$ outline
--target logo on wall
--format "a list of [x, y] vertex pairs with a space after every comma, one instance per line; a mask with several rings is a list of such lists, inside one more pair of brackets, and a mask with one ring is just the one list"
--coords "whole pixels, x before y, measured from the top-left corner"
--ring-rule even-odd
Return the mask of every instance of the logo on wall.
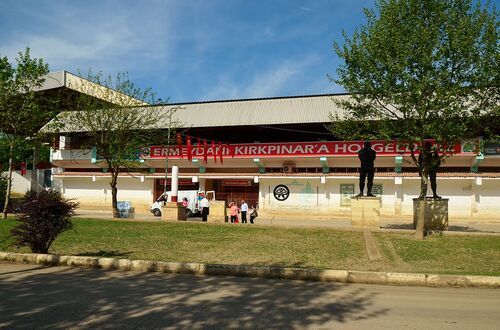
[[273, 192], [275, 198], [280, 201], [284, 201], [285, 200], [289, 197], [290, 193], [289, 189], [287, 186], [283, 185], [280, 185], [276, 186]]
[[150, 157], [150, 148], [148, 147], [144, 147], [142, 148], [141, 148], [140, 152], [143, 157]]

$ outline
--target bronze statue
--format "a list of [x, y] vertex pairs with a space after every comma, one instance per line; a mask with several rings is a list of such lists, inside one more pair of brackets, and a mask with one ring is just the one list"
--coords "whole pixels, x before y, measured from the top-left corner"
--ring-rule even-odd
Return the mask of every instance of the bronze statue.
[[361, 161], [360, 174], [359, 184], [360, 192], [356, 197], [362, 197], [364, 189], [365, 183], [366, 178], [368, 178], [367, 187], [367, 195], [365, 196], [371, 197], [375, 197], [371, 192], [373, 184], [374, 174], [374, 161], [376, 158], [376, 153], [371, 147], [371, 142], [367, 140], [364, 144], [364, 148], [358, 152], [358, 157]]
[[431, 150], [432, 144], [428, 141], [424, 142], [424, 146], [423, 150], [419, 153], [418, 162], [421, 169], [424, 166], [429, 169], [428, 174], [429, 179], [433, 193], [433, 198], [442, 198], [437, 195], [437, 184], [436, 180], [437, 174], [437, 170], [440, 166], [441, 162], [440, 158], [436, 150]]

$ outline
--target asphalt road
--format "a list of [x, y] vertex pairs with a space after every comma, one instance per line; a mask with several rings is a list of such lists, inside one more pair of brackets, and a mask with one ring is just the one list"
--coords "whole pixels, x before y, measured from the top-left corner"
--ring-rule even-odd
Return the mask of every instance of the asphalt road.
[[178, 275], [169, 274], [90, 270], [65, 267], [45, 267], [37, 265], [18, 265], [0, 264], [0, 328], [14, 329], [19, 328], [37, 329], [76, 328], [180, 328], [189, 329], [212, 328], [267, 328], [358, 329], [362, 328], [381, 329], [498, 329], [500, 322], [500, 290], [488, 289], [469, 289], [406, 287], [310, 282], [238, 277]]

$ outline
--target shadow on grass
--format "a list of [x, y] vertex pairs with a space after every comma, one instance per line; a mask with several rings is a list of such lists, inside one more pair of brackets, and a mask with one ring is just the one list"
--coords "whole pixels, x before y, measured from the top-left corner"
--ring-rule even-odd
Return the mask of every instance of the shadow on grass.
[[101, 257], [113, 258], [118, 257], [124, 257], [129, 255], [134, 252], [133, 251], [127, 252], [122, 252], [114, 250], [105, 251], [103, 250], [98, 250], [100, 251], [90, 252], [85, 252], [77, 254], [77, 256]]
[[[460, 232], [479, 233], [495, 233], [494, 231], [482, 230], [475, 228], [467, 226], [463, 226], [453, 225], [448, 227], [446, 231]], [[411, 230], [415, 230], [415, 229], [412, 223], [406, 223], [404, 224], [389, 224], [379, 227], [382, 229], [390, 229]]]
[[494, 231], [479, 230], [479, 229], [474, 228], [466, 226], [459, 226], [453, 225], [455, 226], [449, 226], [447, 230], [450, 231], [465, 232], [469, 232], [486, 233], [493, 233]]
[[409, 223], [399, 224], [389, 224], [379, 227], [382, 229], [393, 229], [410, 230], [415, 230], [415, 229], [411, 223], [407, 224]]
[[209, 328], [213, 329], [236, 328], [245, 329], [252, 328], [332, 328], [337, 324], [377, 318], [388, 314], [390, 309], [376, 307], [377, 294], [360, 287], [334, 283], [306, 282], [256, 278], [217, 276], [174, 275], [157, 273], [111, 272], [92, 270], [54, 268], [50, 273], [37, 271], [20, 274], [0, 275], [0, 291], [2, 295], [0, 302], [0, 325], [7, 328], [54, 328], [173, 328], [194, 329]]

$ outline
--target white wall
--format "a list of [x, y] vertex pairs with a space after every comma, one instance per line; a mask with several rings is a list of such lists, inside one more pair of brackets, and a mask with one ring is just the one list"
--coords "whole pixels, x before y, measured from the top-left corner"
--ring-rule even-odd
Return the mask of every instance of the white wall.
[[[341, 205], [341, 195], [340, 188], [341, 184], [354, 184], [354, 195], [359, 193], [359, 179], [355, 177], [333, 178], [327, 178], [325, 184], [320, 183], [320, 178], [302, 179], [280, 178], [261, 178], [259, 200], [260, 207], [264, 214], [276, 216], [319, 216], [323, 217], [350, 216], [350, 206]], [[437, 193], [444, 198], [449, 198], [449, 219], [494, 218], [500, 221], [500, 179], [483, 179], [482, 185], [476, 185], [475, 178], [464, 178], [458, 179], [438, 178]], [[382, 185], [381, 208], [381, 216], [392, 217], [411, 217], [413, 213], [413, 199], [418, 197], [420, 190], [420, 178], [402, 178], [402, 185], [396, 185], [393, 178], [375, 178], [374, 185]], [[273, 194], [274, 188], [280, 184], [286, 185], [290, 190], [290, 197], [284, 201], [278, 201]], [[428, 196], [432, 196], [432, 191], [429, 185]]]
[[500, 220], [500, 179], [482, 179], [482, 185], [477, 186], [479, 194], [478, 198], [479, 206], [479, 216], [488, 216], [493, 219]]
[[[267, 212], [268, 214], [292, 216], [317, 215], [329, 217], [342, 215], [346, 216], [350, 214], [350, 205], [342, 205], [342, 197], [340, 189], [341, 184], [354, 185], [354, 195], [359, 193], [359, 179], [354, 177], [334, 178], [327, 178], [325, 183], [321, 183], [320, 178], [302, 178], [298, 179], [290, 178], [261, 178], [260, 185], [259, 203], [261, 211]], [[390, 214], [394, 214], [394, 195], [385, 195], [386, 189], [393, 194], [393, 179], [374, 183], [383, 185], [382, 208], [383, 212]], [[281, 184], [287, 186], [290, 191], [290, 196], [285, 201], [280, 201], [275, 198], [273, 192], [276, 186]]]
[[[80, 209], [90, 210], [104, 208], [107, 210], [111, 208], [112, 196], [111, 198], [110, 178], [97, 178], [94, 182], [90, 176], [83, 178], [62, 178], [63, 187], [62, 192], [66, 198], [72, 198], [80, 203]], [[117, 187], [118, 191], [117, 196], [118, 201], [131, 201], [133, 206], [139, 212], [148, 212], [150, 206], [153, 201], [153, 180], [145, 180], [141, 182], [140, 178], [132, 178], [119, 177]]]
[[[260, 177], [259, 205], [263, 216], [309, 217], [326, 218], [350, 216], [350, 206], [341, 206], [340, 184], [354, 184], [354, 194], [359, 193], [358, 185], [359, 181], [357, 177], [349, 177], [327, 178], [325, 183], [321, 183], [320, 178], [270, 178]], [[452, 179], [438, 178], [438, 194], [445, 198], [449, 198], [449, 219], [471, 218], [500, 220], [500, 179], [482, 179], [482, 185], [476, 185], [475, 178]], [[374, 183], [382, 185], [381, 207], [381, 215], [389, 217], [411, 217], [413, 213], [413, 199], [418, 197], [420, 190], [420, 178], [402, 178], [402, 185], [396, 185], [393, 178], [375, 178]], [[81, 209], [102, 209], [109, 210], [111, 206], [111, 190], [109, 186], [109, 178], [98, 178], [94, 182], [91, 177], [81, 178], [65, 178], [60, 179], [63, 185], [62, 193], [65, 197], [77, 199], [81, 204]], [[130, 178], [120, 177], [118, 183], [118, 201], [131, 201], [137, 212], [148, 212], [153, 199], [154, 180], [146, 179], [142, 183], [140, 178]], [[278, 201], [273, 195], [274, 188], [280, 184], [285, 184], [290, 190], [292, 194], [284, 201]], [[427, 195], [431, 195], [430, 187]]]
[[[22, 176], [20, 171], [13, 171], [12, 174], [12, 190], [10, 190], [14, 193], [22, 194], [24, 195], [31, 187], [31, 170], [28, 170], [25, 176]], [[9, 172], [3, 172], [6, 176]]]

